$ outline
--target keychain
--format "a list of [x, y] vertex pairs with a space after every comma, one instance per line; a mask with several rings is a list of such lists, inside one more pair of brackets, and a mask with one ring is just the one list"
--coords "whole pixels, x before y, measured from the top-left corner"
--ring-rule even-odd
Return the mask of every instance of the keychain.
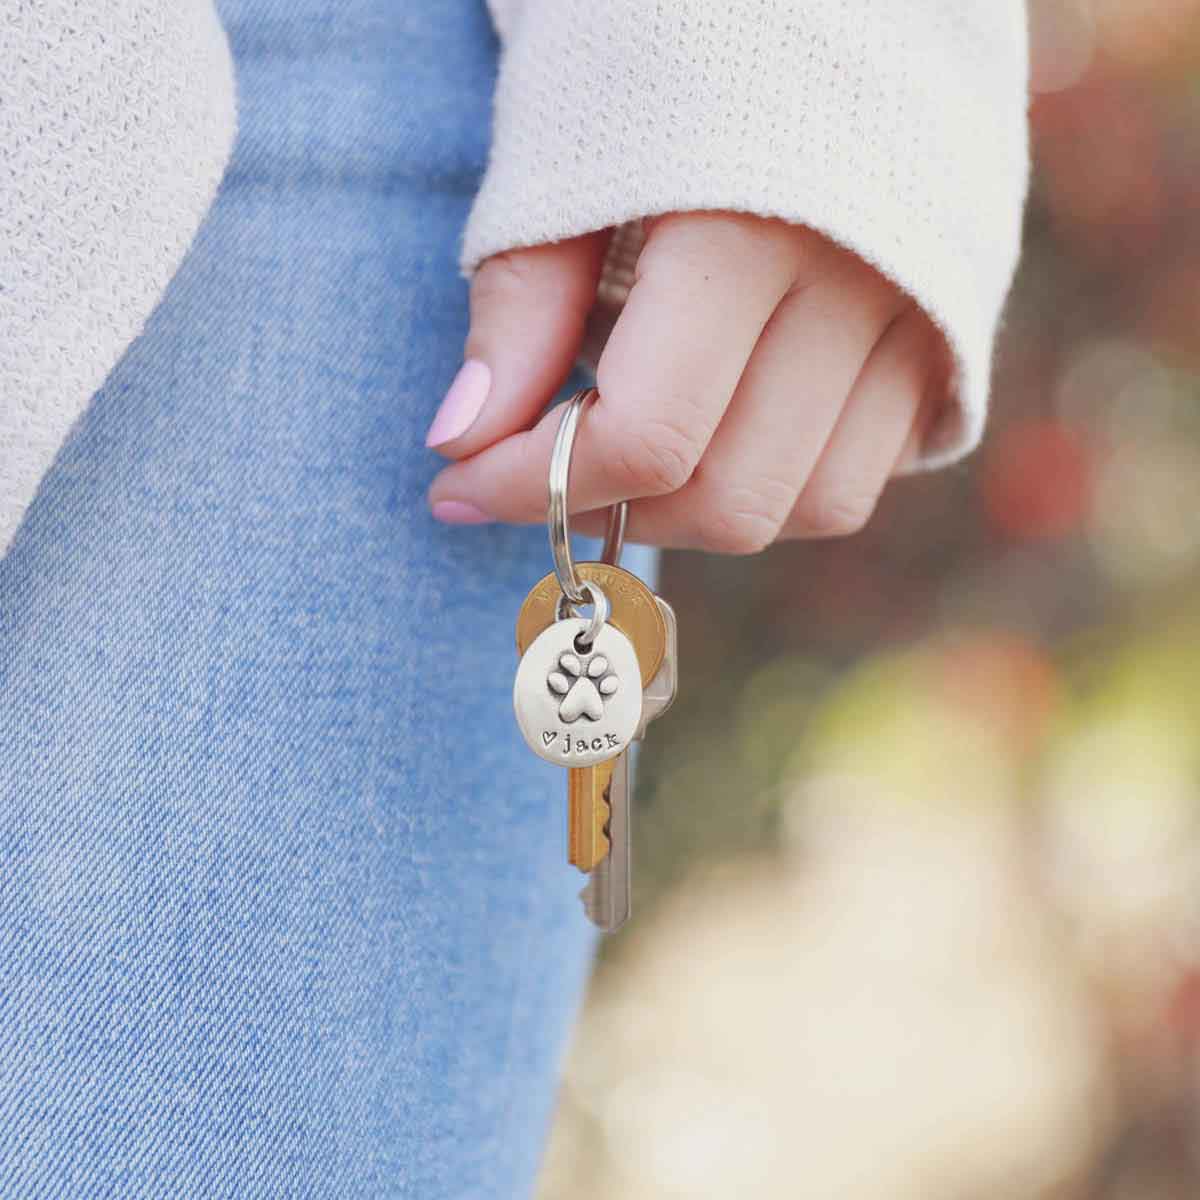
[[676, 623], [673, 609], [633, 574], [619, 567], [628, 504], [611, 506], [601, 562], [575, 564], [570, 550], [567, 498], [572, 451], [582, 412], [598, 393], [592, 388], [578, 393], [564, 405], [549, 472], [548, 529], [555, 569], [532, 588], [518, 614], [516, 637], [520, 658], [514, 688], [514, 706], [521, 733], [535, 754], [568, 769], [568, 860], [590, 878], [581, 895], [587, 915], [604, 932], [614, 932], [629, 918], [631, 899], [631, 795], [629, 746], [643, 737], [647, 724], [670, 707], [676, 692]]

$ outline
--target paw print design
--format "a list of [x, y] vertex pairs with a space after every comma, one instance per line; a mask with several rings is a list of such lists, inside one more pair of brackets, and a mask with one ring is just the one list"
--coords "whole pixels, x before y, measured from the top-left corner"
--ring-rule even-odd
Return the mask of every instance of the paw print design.
[[550, 690], [562, 698], [558, 711], [559, 718], [565, 723], [572, 723], [582, 716], [597, 722], [603, 715], [605, 700], [615, 694], [619, 687], [619, 678], [610, 669], [609, 661], [601, 652], [582, 657], [566, 651], [559, 658], [557, 668], [548, 674], [547, 683]]

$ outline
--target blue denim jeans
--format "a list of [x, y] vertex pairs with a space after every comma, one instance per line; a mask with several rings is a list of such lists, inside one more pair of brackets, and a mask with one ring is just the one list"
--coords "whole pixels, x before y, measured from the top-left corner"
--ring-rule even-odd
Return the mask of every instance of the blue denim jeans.
[[595, 947], [564, 858], [564, 777], [525, 749], [511, 716], [514, 614], [528, 587], [550, 568], [544, 529], [440, 528], [428, 517], [423, 493], [438, 464], [421, 436], [460, 360], [467, 294], [455, 267], [459, 234], [486, 157], [496, 46], [481, 0], [230, 0], [221, 7], [237, 56], [242, 134], [217, 204], [165, 299], [64, 448], [0, 569], [0, 1190], [2, 1198], [517, 1198], [529, 1194], [554, 1097], [556, 1071]]

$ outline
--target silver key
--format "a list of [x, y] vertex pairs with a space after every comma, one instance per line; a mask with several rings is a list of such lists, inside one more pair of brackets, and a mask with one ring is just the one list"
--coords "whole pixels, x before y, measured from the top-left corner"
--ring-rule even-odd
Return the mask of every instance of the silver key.
[[[615, 761], [609, 787], [610, 822], [609, 827], [610, 851], [592, 872], [580, 895], [587, 917], [605, 933], [615, 932], [628, 920], [631, 912], [631, 833], [632, 801], [629, 751], [627, 747]], [[649, 723], [669, 709], [677, 693], [677, 623], [673, 608], [659, 596], [656, 600], [667, 629], [666, 648], [661, 666], [643, 693], [641, 719], [633, 739], [641, 741]]]

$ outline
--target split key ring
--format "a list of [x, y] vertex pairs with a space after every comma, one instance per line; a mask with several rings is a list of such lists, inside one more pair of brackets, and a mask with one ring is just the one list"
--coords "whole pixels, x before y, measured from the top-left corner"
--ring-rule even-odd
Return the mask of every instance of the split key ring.
[[[570, 469], [577, 429], [584, 408], [600, 396], [596, 388], [588, 388], [576, 393], [565, 403], [551, 457], [549, 474], [548, 531], [556, 578], [568, 608], [597, 602], [592, 585], [580, 579], [571, 553], [567, 501]], [[623, 546], [628, 510], [627, 500], [610, 506], [601, 559], [612, 566], [618, 564]]]

